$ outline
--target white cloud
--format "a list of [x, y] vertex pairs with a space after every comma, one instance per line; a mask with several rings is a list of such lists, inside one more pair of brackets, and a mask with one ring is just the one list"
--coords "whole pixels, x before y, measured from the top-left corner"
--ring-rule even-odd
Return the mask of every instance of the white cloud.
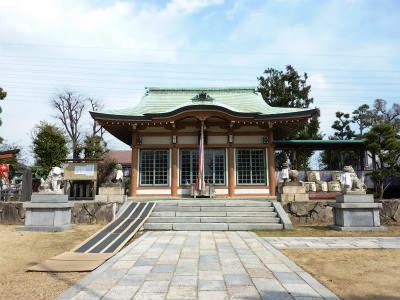
[[234, 19], [234, 18], [239, 11], [241, 5], [239, 0], [236, 0], [231, 8], [226, 12], [226, 16], [228, 20], [230, 20]]
[[173, 1], [169, 2], [166, 8], [166, 12], [169, 13], [176, 14], [176, 15], [181, 13], [188, 14], [192, 13], [210, 6], [220, 5], [224, 3], [224, 0], [171, 0]]
[[[179, 34], [183, 16], [177, 15], [178, 9], [184, 12], [193, 11], [201, 6], [196, 0], [194, 4], [188, 1], [171, 2], [171, 7], [162, 8], [151, 6], [139, 7], [133, 2], [115, 2], [103, 7], [91, 7], [89, 1], [45, 0], [32, 1], [28, 0], [22, 0], [12, 1], [0, 1], [0, 32], [3, 42], [44, 44], [54, 46], [94, 47], [128, 49], [130, 55], [143, 55], [150, 56], [159, 61], [173, 57], [176, 50], [185, 41], [185, 35]], [[148, 49], [158, 49], [162, 45], [170, 51], [159, 51], [149, 52]]]

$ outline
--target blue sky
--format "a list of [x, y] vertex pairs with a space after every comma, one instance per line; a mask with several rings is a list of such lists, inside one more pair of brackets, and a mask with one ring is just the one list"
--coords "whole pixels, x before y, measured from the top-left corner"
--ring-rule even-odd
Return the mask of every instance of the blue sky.
[[[363, 1], [359, 0], [329, 1], [273, 0], [269, 1], [241, 0], [102, 1], [76, 0], [0, 0], [0, 86], [7, 90], [9, 96], [1, 104], [3, 109], [0, 135], [9, 143], [23, 146], [29, 157], [32, 128], [41, 120], [55, 121], [53, 111], [49, 103], [52, 96], [64, 89], [71, 89], [85, 96], [91, 96], [101, 100], [108, 109], [134, 106], [143, 92], [144, 86], [216, 86], [257, 85], [257, 77], [268, 67], [282, 69], [290, 63], [299, 71], [308, 73], [316, 106], [320, 108], [323, 133], [329, 135], [335, 111], [340, 110], [350, 112], [363, 103], [372, 103], [375, 98], [385, 98], [390, 104], [400, 99], [400, 1]], [[107, 136], [110, 148], [124, 148], [117, 140]], [[82, 129], [90, 129], [87, 124]]]

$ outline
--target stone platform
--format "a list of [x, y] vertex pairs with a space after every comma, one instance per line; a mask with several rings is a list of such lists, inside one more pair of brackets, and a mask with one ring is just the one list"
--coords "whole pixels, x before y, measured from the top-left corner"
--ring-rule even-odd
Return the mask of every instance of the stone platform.
[[23, 231], [41, 231], [54, 232], [63, 231], [71, 228], [71, 209], [75, 204], [68, 202], [68, 195], [52, 194], [34, 194], [31, 199], [33, 201], [24, 203], [23, 206], [26, 210], [25, 217], [25, 226], [19, 227], [16, 230]]
[[278, 300], [293, 300], [320, 299], [335, 300], [339, 298], [296, 264], [267, 242], [252, 232], [172, 231], [164, 232], [147, 232], [81, 281], [60, 295], [57, 300], [99, 299], [136, 299], [140, 300], [149, 299], [170, 299], [217, 300], [240, 299], [265, 300], [269, 299]]
[[380, 217], [379, 212], [382, 207], [382, 203], [374, 203], [373, 195], [367, 194], [358, 194], [348, 194], [338, 195], [335, 203], [329, 204], [333, 208], [334, 224], [330, 226], [332, 229], [340, 231], [379, 231], [387, 229], [380, 226]]
[[305, 201], [309, 200], [309, 196], [306, 192], [306, 188], [304, 186], [294, 185], [286, 185], [282, 187], [282, 192], [279, 196], [279, 201], [284, 202], [301, 201]]

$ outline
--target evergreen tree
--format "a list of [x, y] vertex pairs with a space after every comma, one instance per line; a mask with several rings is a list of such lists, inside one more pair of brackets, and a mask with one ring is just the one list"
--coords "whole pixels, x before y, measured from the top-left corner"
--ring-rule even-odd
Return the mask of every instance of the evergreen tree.
[[369, 132], [364, 135], [366, 139], [366, 149], [378, 158], [375, 163], [377, 168], [371, 172], [371, 177], [375, 182], [379, 199], [382, 199], [384, 194], [385, 188], [390, 184], [393, 177], [400, 177], [400, 171], [399, 161], [400, 157], [400, 142], [396, 136], [396, 132], [392, 126], [388, 124], [381, 125], [375, 125]]
[[308, 96], [312, 86], [307, 85], [308, 76], [305, 72], [302, 78], [295, 69], [289, 64], [286, 68], [286, 73], [272, 68], [269, 68], [264, 71], [263, 75], [258, 78], [259, 82], [258, 90], [261, 94], [266, 102], [269, 106], [284, 107], [307, 108], [313, 103], [313, 98]]
[[102, 138], [101, 136], [96, 136], [98, 135], [92, 136], [91, 135], [85, 137], [83, 144], [84, 157], [87, 159], [99, 159], [103, 157], [104, 153], [108, 152], [106, 148], [107, 146], [105, 142]]
[[32, 136], [33, 142], [33, 152], [36, 160], [36, 164], [40, 167], [43, 174], [48, 174], [52, 167], [56, 166], [60, 166], [63, 159], [66, 159], [68, 153], [67, 146], [68, 141], [62, 129], [52, 124], [46, 122], [42, 122], [36, 126]]
[[[302, 77], [291, 65], [288, 65], [285, 72], [270, 68], [264, 71], [263, 75], [258, 78], [259, 82], [258, 90], [267, 104], [278, 107], [309, 108], [313, 102], [313, 98], [309, 96], [311, 90], [311, 86], [307, 84], [308, 75], [305, 72]], [[301, 150], [296, 153], [296, 159], [293, 151], [286, 150], [276, 156], [277, 166], [281, 167], [283, 163], [289, 159], [292, 164], [295, 168], [304, 169], [309, 169], [309, 160], [314, 151]], [[323, 139], [319, 129], [319, 115], [314, 115], [308, 124], [302, 125], [297, 130], [293, 130], [292, 134], [287, 136], [288, 139], [306, 140], [313, 139]]]
[[[353, 151], [342, 151], [330, 150], [326, 150], [321, 152], [319, 160], [322, 168], [329, 170], [337, 170], [341, 169], [346, 165], [352, 165], [357, 167], [356, 161], [357, 163], [359, 160], [359, 154]], [[338, 111], [336, 114], [336, 119], [331, 127], [335, 131], [333, 135], [328, 138], [334, 140], [349, 140], [355, 137], [355, 133], [351, 129], [350, 125], [352, 121], [350, 118], [350, 114]]]
[[359, 131], [359, 133], [355, 136], [359, 137], [362, 137], [366, 128], [367, 130], [372, 124], [372, 113], [369, 106], [370, 105], [364, 104], [360, 106], [355, 110], [354, 110], [352, 114], [353, 114], [352, 122], [357, 124]]
[[336, 112], [336, 116], [337, 120], [336, 119], [331, 127], [331, 128], [335, 130], [334, 135], [330, 139], [348, 140], [352, 139], [355, 135], [354, 131], [353, 130], [352, 131], [350, 126], [351, 122], [350, 116], [348, 113], [344, 113], [340, 111]]

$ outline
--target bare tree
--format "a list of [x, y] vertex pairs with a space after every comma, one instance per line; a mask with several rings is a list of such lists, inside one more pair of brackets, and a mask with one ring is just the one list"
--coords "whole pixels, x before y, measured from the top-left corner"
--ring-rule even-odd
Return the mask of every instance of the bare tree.
[[396, 132], [400, 132], [400, 106], [398, 103], [394, 103], [390, 109], [387, 108], [387, 104], [386, 100], [380, 99], [376, 99], [374, 103], [373, 118], [373, 123], [374, 125], [381, 124], [391, 124], [396, 131]]
[[56, 96], [52, 101], [53, 106], [58, 110], [58, 115], [55, 117], [60, 120], [64, 127], [67, 133], [71, 140], [73, 157], [75, 159], [79, 158], [80, 150], [80, 146], [81, 128], [79, 127], [79, 123], [83, 113], [85, 106], [83, 99], [80, 95], [74, 93], [74, 92], [66, 90], [62, 93]]
[[[102, 139], [105, 132], [105, 129], [100, 125], [93, 119], [92, 132], [92, 136], [98, 136]], [[103, 104], [99, 101], [91, 97], [87, 99], [90, 105], [90, 110], [93, 111], [98, 111], [104, 108]]]

